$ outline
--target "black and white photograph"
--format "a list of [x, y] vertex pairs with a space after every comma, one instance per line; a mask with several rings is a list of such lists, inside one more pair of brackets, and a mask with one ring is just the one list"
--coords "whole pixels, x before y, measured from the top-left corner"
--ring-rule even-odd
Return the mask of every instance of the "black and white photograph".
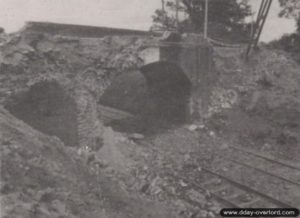
[[300, 206], [300, 0], [0, 0], [0, 218], [211, 218], [234, 217], [298, 217]]

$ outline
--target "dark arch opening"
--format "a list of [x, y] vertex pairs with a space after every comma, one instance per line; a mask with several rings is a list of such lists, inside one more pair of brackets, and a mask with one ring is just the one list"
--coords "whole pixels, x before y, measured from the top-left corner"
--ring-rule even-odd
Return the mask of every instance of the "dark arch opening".
[[148, 86], [149, 98], [149, 102], [151, 106], [153, 105], [154, 107], [145, 110], [146, 115], [151, 118], [162, 120], [169, 122], [180, 123], [187, 121], [188, 117], [188, 108], [189, 98], [191, 94], [191, 89], [192, 85], [190, 81], [185, 74], [181, 68], [176, 65], [172, 63], [164, 62], [157, 62], [145, 66], [141, 68], [141, 72], [145, 77], [147, 81]]
[[46, 134], [56, 136], [62, 140], [66, 146], [78, 146], [77, 121], [77, 109], [75, 102], [56, 81], [44, 81], [31, 86], [29, 90], [25, 92], [19, 93], [13, 96], [6, 102], [5, 107], [8, 110], [16, 117], [22, 120], [36, 129]]
[[192, 85], [182, 69], [174, 64], [166, 62], [157, 62], [142, 67], [139, 71], [125, 73], [116, 78], [100, 99], [99, 103], [108, 106], [125, 111], [129, 112], [135, 115], [135, 120], [129, 124], [126, 119], [122, 120], [113, 120], [109, 124], [118, 130], [140, 132], [146, 134], [150, 132], [160, 131], [173, 125], [181, 124], [185, 122], [189, 119], [189, 101], [191, 93]]

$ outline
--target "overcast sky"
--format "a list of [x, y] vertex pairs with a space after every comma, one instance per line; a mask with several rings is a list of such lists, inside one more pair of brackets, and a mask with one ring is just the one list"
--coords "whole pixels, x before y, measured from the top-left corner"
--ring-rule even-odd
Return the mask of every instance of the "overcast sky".
[[[4, 27], [7, 32], [11, 32], [16, 31], [22, 27], [26, 21], [46, 21], [53, 22], [77, 24], [101, 26], [105, 26], [137, 29], [148, 30], [151, 25], [153, 12], [160, 7], [161, 0], [0, 0], [0, 26]], [[272, 6], [271, 11], [262, 36], [262, 41], [269, 41], [279, 37], [284, 33], [294, 32], [295, 28], [295, 24], [293, 20], [281, 19], [278, 18], [279, 6], [277, 1], [275, 0]], [[257, 6], [261, 0], [249, 0], [253, 5], [253, 11], [257, 11]]]

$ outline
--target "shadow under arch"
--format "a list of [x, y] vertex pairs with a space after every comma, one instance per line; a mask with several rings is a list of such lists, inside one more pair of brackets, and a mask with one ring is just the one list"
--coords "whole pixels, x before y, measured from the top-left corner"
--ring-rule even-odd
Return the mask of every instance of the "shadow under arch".
[[189, 120], [189, 103], [191, 94], [192, 84], [182, 69], [177, 64], [166, 62], [155, 62], [144, 66], [139, 69], [131, 72], [127, 72], [120, 75], [112, 81], [111, 85], [100, 98], [98, 104], [128, 112], [134, 115], [136, 117], [127, 119], [127, 118], [120, 120], [113, 118], [108, 122], [106, 122], [106, 125], [112, 126], [115, 130], [123, 132], [136, 132], [148, 135], [155, 134], [176, 125], [184, 123]]
[[152, 118], [155, 120], [159, 119], [164, 120], [171, 123], [181, 123], [187, 121], [189, 118], [189, 101], [191, 94], [192, 88], [192, 84], [191, 82], [181, 67], [174, 63], [162, 61], [156, 62], [143, 66], [140, 70], [146, 79], [148, 86], [150, 101], [154, 102], [155, 108], [148, 110], [144, 110], [149, 114], [148, 118]]
[[77, 108], [76, 103], [73, 98], [69, 96], [65, 89], [55, 80], [50, 81], [42, 81], [35, 84], [30, 87], [29, 90], [16, 94], [10, 97], [5, 104], [5, 108], [16, 117], [38, 130], [46, 134], [56, 136], [62, 140], [66, 146], [78, 146], [77, 115]]

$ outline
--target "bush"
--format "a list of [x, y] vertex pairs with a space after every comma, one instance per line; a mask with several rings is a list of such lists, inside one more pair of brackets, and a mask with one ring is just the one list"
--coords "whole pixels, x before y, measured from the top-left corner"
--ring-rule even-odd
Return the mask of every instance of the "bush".
[[284, 50], [290, 53], [295, 60], [299, 63], [300, 63], [300, 32], [296, 33], [290, 34], [289, 35], [287, 34], [283, 36], [278, 40], [277, 40], [270, 42], [268, 46], [272, 48], [274, 48]]

